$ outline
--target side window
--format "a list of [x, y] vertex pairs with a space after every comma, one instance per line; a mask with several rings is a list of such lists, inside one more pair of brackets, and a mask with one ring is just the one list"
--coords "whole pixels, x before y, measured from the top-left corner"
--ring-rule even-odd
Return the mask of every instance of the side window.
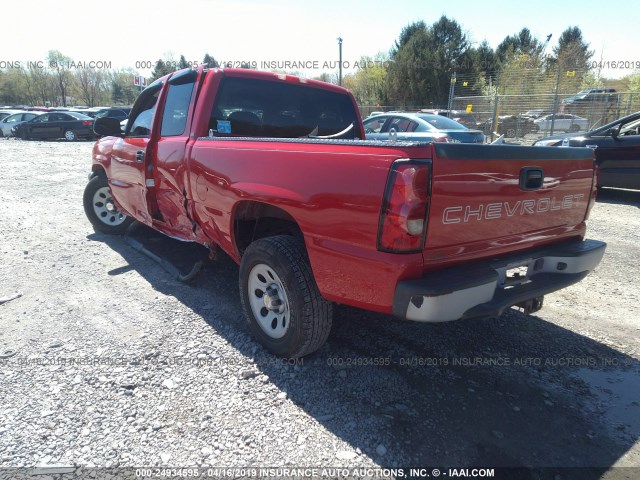
[[386, 128], [386, 131], [389, 131], [392, 127], [397, 132], [407, 132], [412, 122], [408, 119], [404, 118], [394, 118], [389, 124]]
[[397, 123], [398, 119], [392, 117], [387, 121], [381, 130], [382, 133], [388, 133], [392, 127], [393, 128], [397, 131]]
[[126, 137], [149, 137], [150, 134], [153, 117], [161, 89], [161, 85], [157, 85], [159, 86], [141, 94], [136, 101], [131, 113], [127, 126]]
[[48, 121], [49, 115], [47, 114], [39, 116], [36, 120], [35, 118], [34, 122], [37, 123], [43, 123]]
[[415, 132], [418, 126], [417, 122], [410, 121], [407, 127], [406, 132]]
[[190, 104], [194, 83], [188, 83], [181, 85], [170, 85], [166, 99], [163, 113], [161, 131], [161, 136], [178, 136], [183, 134], [185, 130], [189, 105]]
[[379, 133], [387, 118], [388, 117], [380, 117], [382, 118], [377, 118], [364, 122], [365, 124], [365, 129], [366, 133]]

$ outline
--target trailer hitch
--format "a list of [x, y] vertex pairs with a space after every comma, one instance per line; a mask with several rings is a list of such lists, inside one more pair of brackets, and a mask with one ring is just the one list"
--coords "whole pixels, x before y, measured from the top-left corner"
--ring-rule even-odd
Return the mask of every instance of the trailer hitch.
[[544, 296], [540, 296], [535, 298], [524, 301], [517, 304], [514, 306], [521, 308], [525, 314], [529, 314], [534, 313], [540, 310], [543, 306]]

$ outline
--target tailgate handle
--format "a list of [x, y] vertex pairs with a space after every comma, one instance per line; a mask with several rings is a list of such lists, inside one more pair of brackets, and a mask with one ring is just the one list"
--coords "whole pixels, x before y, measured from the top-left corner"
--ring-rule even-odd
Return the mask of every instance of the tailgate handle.
[[520, 172], [520, 180], [519, 185], [522, 190], [536, 190], [541, 188], [543, 184], [544, 178], [544, 173], [542, 168], [536, 167], [523, 167]]

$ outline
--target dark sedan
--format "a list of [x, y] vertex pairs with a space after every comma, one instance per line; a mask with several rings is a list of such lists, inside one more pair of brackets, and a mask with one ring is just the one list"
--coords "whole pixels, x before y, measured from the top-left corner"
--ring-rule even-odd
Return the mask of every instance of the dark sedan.
[[469, 143], [484, 143], [485, 137], [481, 131], [469, 129], [459, 123], [440, 115], [420, 113], [389, 113], [370, 117], [364, 120], [366, 139], [383, 140], [388, 140], [391, 133], [395, 132], [395, 136], [399, 140], [434, 142]]
[[500, 135], [504, 134], [506, 137], [511, 138], [537, 132], [539, 128], [533, 121], [532, 119], [524, 116], [506, 115], [504, 116], [498, 116], [497, 129], [493, 129], [493, 120], [491, 119], [487, 120], [483, 125], [484, 134], [489, 134], [493, 131], [498, 133]]
[[94, 118], [101, 118], [105, 117], [114, 118], [119, 120], [123, 120], [127, 118], [130, 112], [131, 108], [129, 107], [114, 107], [110, 108], [99, 110], [95, 113]]
[[588, 132], [560, 135], [542, 139], [535, 142], [533, 146], [570, 146], [595, 148], [596, 161], [599, 166], [599, 177], [598, 186], [605, 187], [640, 189], [640, 111]]
[[80, 138], [95, 138], [93, 130], [94, 119], [83, 114], [72, 112], [50, 112], [38, 116], [30, 121], [24, 122], [16, 126], [12, 132], [14, 135], [23, 139], [54, 139], [63, 138], [69, 141], [74, 141]]

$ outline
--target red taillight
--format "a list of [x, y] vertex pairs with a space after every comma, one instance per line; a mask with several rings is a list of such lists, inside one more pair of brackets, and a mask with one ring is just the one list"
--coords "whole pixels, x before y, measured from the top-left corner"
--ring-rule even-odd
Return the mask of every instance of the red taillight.
[[93, 125], [91, 124], [94, 123], [90, 120], [86, 120], [81, 123], [85, 126]]
[[408, 253], [422, 251], [426, 229], [429, 195], [430, 169], [430, 161], [419, 161], [399, 160], [393, 163], [387, 184], [383, 201], [378, 236], [378, 250], [396, 253]]

